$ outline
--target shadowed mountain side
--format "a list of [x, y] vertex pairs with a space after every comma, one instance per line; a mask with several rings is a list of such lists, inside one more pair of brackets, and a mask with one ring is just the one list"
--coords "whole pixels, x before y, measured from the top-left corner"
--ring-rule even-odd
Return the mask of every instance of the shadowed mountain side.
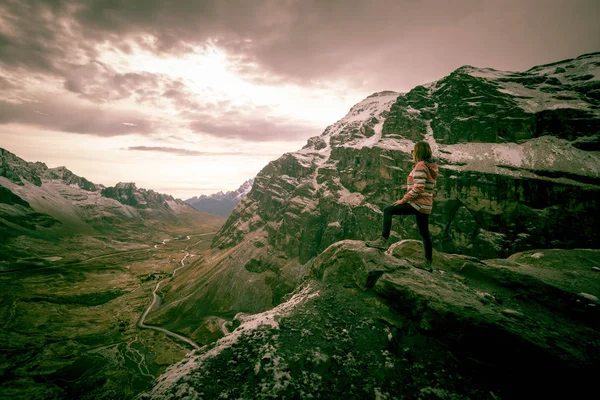
[[[346, 240], [332, 245], [315, 259], [304, 283], [297, 288], [290, 300], [267, 312], [251, 316], [241, 313], [226, 328], [237, 328], [213, 345], [189, 354], [185, 360], [169, 368], [158, 380], [153, 392], [146, 394], [141, 398], [175, 399], [183, 395], [211, 398], [352, 398], [495, 399], [577, 397], [595, 388], [594, 376], [600, 365], [599, 301], [600, 273], [593, 269], [600, 261], [600, 250], [544, 250], [519, 253], [507, 259], [482, 261], [470, 256], [435, 253], [439, 263], [432, 273], [412, 267], [422, 256], [421, 243], [407, 239], [394, 245], [385, 253], [365, 247], [363, 242]], [[565, 261], [575, 265], [570, 272], [564, 270]]]

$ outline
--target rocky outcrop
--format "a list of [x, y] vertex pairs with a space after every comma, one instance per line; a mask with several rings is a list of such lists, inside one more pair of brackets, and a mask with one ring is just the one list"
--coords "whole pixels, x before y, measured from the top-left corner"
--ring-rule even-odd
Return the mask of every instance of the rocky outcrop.
[[[374, 398], [472, 399], [577, 398], [595, 387], [594, 377], [600, 365], [599, 302], [600, 274], [592, 268], [600, 264], [600, 250], [542, 250], [519, 253], [506, 259], [480, 260], [474, 257], [436, 252], [433, 273], [414, 267], [422, 257], [421, 243], [413, 240], [398, 241], [386, 253], [368, 248], [360, 241], [346, 240], [332, 244], [314, 260], [305, 280], [287, 300], [270, 311], [254, 315], [238, 314], [228, 329], [236, 328], [214, 344], [189, 354], [185, 360], [171, 367], [158, 379], [154, 390], [140, 397], [148, 399], [175, 399], [183, 396], [213, 398]], [[570, 262], [570, 273], [565, 277], [564, 262]]]
[[28, 181], [38, 186], [41, 186], [41, 178], [39, 174], [39, 169], [47, 168], [45, 164], [41, 163], [29, 163], [18, 157], [14, 154], [0, 147], [0, 177], [4, 177], [8, 179], [12, 182], [20, 185], [24, 184], [23, 180]]
[[83, 190], [95, 192], [103, 187], [102, 185], [96, 185], [85, 178], [77, 176], [70, 171], [64, 167], [58, 167], [56, 168], [48, 169], [43, 177], [50, 180], [59, 180], [63, 181], [66, 185], [76, 185]]
[[253, 179], [249, 179], [240, 186], [237, 190], [233, 191], [223, 192], [221, 191], [215, 194], [207, 195], [195, 196], [184, 201], [194, 208], [200, 211], [216, 215], [229, 216], [238, 203], [244, 198], [251, 189], [254, 181]]

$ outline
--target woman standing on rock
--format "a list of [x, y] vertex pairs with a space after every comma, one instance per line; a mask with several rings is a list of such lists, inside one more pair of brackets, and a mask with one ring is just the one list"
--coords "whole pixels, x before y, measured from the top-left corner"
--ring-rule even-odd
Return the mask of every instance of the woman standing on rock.
[[426, 142], [421, 141], [415, 144], [412, 153], [413, 160], [415, 165], [407, 178], [407, 192], [403, 198], [384, 208], [383, 228], [381, 237], [375, 240], [366, 242], [366, 246], [385, 250], [389, 247], [387, 244], [390, 234], [393, 215], [415, 215], [418, 229], [423, 240], [425, 253], [425, 264], [421, 266], [430, 269], [432, 262], [432, 244], [429, 229], [429, 214], [431, 213], [436, 187], [436, 181], [438, 174], [438, 165], [432, 157], [432, 151], [430, 145]]

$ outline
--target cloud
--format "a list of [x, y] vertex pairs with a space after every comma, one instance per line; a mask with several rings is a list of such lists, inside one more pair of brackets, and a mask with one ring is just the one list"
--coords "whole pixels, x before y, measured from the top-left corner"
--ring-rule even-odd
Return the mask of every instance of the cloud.
[[[8, 0], [0, 6], [0, 59], [3, 64], [12, 69], [23, 68], [29, 71], [40, 72], [47, 74], [61, 75], [61, 69], [60, 64], [74, 58], [74, 52], [92, 54], [92, 49], [76, 29], [73, 33], [69, 28], [73, 27], [73, 22], [68, 15], [66, 3], [53, 1], [17, 0]], [[77, 46], [72, 45], [77, 42]]]
[[166, 147], [142, 146], [133, 146], [125, 148], [123, 150], [153, 152], [168, 153], [177, 155], [182, 156], [231, 156], [244, 155], [247, 153], [237, 152], [208, 152], [185, 149], [180, 148]]
[[83, 98], [96, 102], [104, 102], [122, 100], [135, 96], [137, 101], [144, 103], [159, 95], [161, 87], [170, 83], [171, 79], [163, 75], [148, 73], [118, 73], [109, 66], [103, 63], [96, 61], [87, 64], [74, 66], [65, 73], [64, 88], [71, 92], [79, 94]]
[[146, 116], [135, 110], [108, 108], [99, 109], [93, 104], [85, 103], [62, 96], [57, 98], [47, 95], [41, 95], [27, 101], [11, 102], [0, 100], [0, 124], [16, 123], [41, 127], [51, 130], [108, 137], [135, 133], [140, 134], [150, 134], [157, 129], [156, 122], [149, 121]]
[[241, 139], [245, 141], [257, 142], [278, 141], [291, 141], [305, 139], [318, 134], [321, 128], [316, 127], [279, 119], [263, 119], [236, 115], [235, 117], [218, 119], [207, 116], [201, 119], [198, 119], [190, 123], [190, 127], [193, 132], [221, 138], [234, 139]]
[[[598, 50], [600, 46], [600, 30], [595, 17], [600, 11], [600, 3], [594, 0], [513, 0], [499, 1], [375, 0], [367, 2], [358, 0], [268, 0], [256, 1], [234, 0], [172, 1], [148, 0], [108, 1], [8, 0], [0, 9], [0, 61], [7, 66], [20, 67], [67, 77], [66, 85], [73, 90], [90, 94], [77, 86], [83, 82], [68, 74], [70, 66], [82, 64], [95, 71], [96, 45], [106, 43], [127, 53], [132, 51], [132, 43], [160, 55], [186, 54], [194, 46], [203, 45], [209, 40], [226, 49], [236, 63], [238, 72], [256, 82], [267, 84], [293, 82], [308, 85], [319, 80], [342, 80], [356, 86], [370, 85], [368, 91], [384, 89], [408, 89], [425, 80], [439, 79], [453, 69], [465, 64], [502, 68], [518, 65], [522, 68]], [[114, 85], [127, 88], [129, 78], [123, 77], [124, 81]], [[111, 96], [118, 96], [122, 93], [117, 89]]]
[[4, 77], [0, 76], [0, 90], [5, 90], [14, 89], [17, 87], [11, 81]]

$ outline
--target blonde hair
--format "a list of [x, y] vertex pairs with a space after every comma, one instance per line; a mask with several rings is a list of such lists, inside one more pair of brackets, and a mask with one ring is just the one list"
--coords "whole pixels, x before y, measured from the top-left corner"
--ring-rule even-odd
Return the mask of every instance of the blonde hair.
[[426, 142], [423, 141], [415, 143], [413, 153], [413, 160], [416, 162], [423, 161], [432, 158], [432, 151], [430, 145]]

